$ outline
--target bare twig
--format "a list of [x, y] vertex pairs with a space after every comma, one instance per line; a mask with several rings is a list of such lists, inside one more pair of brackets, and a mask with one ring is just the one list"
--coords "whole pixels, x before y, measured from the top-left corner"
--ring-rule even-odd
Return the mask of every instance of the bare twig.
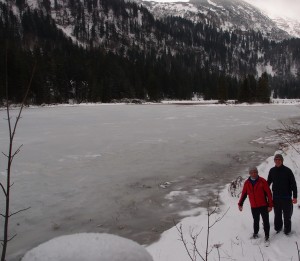
[[300, 153], [300, 151], [288, 140], [283, 136], [281, 137], [295, 150], [299, 155]]
[[[8, 239], [7, 238], [8, 243], [10, 241], [18, 235], [16, 233], [15, 235]], [[3, 245], [4, 240], [0, 239], [1, 245]]]
[[229, 211], [230, 207], [228, 207], [228, 209], [224, 212], [222, 216], [217, 218], [211, 226], [210, 224], [210, 228], [214, 226], [217, 222], [221, 221], [227, 213]]
[[218, 260], [220, 260], [220, 253], [219, 248], [220, 248], [222, 244], [215, 244], [214, 247], [215, 248], [217, 249], [218, 256]]
[[282, 128], [278, 128], [274, 129], [268, 128], [268, 130], [274, 133], [286, 143], [290, 145], [299, 155], [300, 153], [300, 151], [292, 144], [299, 142], [300, 140], [300, 123], [292, 120], [291, 119], [289, 123], [287, 122], [280, 121]]
[[[179, 225], [179, 228], [175, 223], [175, 226], [179, 234], [180, 238], [179, 240], [182, 242], [189, 257], [192, 261], [196, 261], [195, 260], [192, 256], [189, 249], [188, 250], [187, 242], [184, 238], [182, 226], [182, 224]], [[199, 256], [203, 259], [201, 260], [205, 260], [201, 255]]]
[[26, 208], [25, 208], [10, 214], [9, 217], [13, 216], [14, 215], [27, 210], [31, 208], [32, 207], [28, 207]]
[[264, 256], [260, 247], [259, 246], [260, 253], [262, 257], [262, 260], [264, 261]]
[[203, 261], [204, 259], [204, 258], [201, 254], [197, 246], [197, 243], [198, 237], [201, 233], [203, 228], [201, 228], [201, 230], [197, 233], [193, 234], [191, 231], [190, 235], [192, 239], [193, 243], [193, 251], [195, 259], [196, 261], [196, 254], [198, 254]]
[[196, 261], [198, 255], [203, 261], [207, 261], [209, 255], [213, 250], [215, 248], [217, 249], [219, 261], [220, 259], [220, 252], [219, 250], [222, 245], [221, 243], [213, 245], [213, 247], [209, 248], [210, 230], [216, 223], [221, 221], [229, 210], [229, 207], [220, 217], [216, 218], [214, 222], [211, 223], [211, 216], [217, 213], [219, 209], [218, 204], [218, 198], [217, 196], [217, 201], [214, 208], [210, 209], [210, 200], [208, 201], [207, 210], [207, 223], [206, 240], [206, 244], [205, 249], [203, 254], [201, 254], [201, 252], [197, 246], [198, 238], [203, 228], [201, 228], [200, 232], [196, 233], [195, 234], [193, 230], [190, 231], [190, 237], [192, 241], [192, 249], [188, 249], [188, 242], [185, 240], [183, 231], [181, 223], [179, 226], [174, 223], [177, 230], [180, 236], [180, 241], [182, 242], [189, 257], [191, 261]]
[[12, 161], [14, 157], [19, 153], [21, 148], [23, 145], [24, 144], [20, 145], [12, 155], [11, 158]]
[[9, 156], [3, 152], [2, 153], [3, 155], [8, 158]]
[[0, 185], [5, 196], [6, 198], [7, 195], [4, 187], [1, 182]]
[[219, 208], [218, 204], [219, 200], [219, 196], [217, 196], [217, 200], [215, 206], [211, 211], [210, 208], [210, 200], [208, 201], [207, 212], [207, 217], [208, 215], [207, 222], [207, 228], [206, 243], [205, 260], [208, 260], [208, 256], [211, 252], [213, 248], [212, 247], [209, 251], [209, 244], [210, 230], [214, 225], [222, 220], [228, 211], [229, 209], [229, 207], [226, 211], [222, 216], [217, 218], [211, 225], [210, 222], [210, 218], [213, 214], [217, 213], [217, 211]]
[[1, 261], [5, 261], [6, 257], [6, 253], [8, 242], [12, 240], [16, 235], [10, 238], [9, 237], [9, 218], [14, 215], [22, 211], [24, 211], [27, 209], [23, 209], [14, 213], [10, 214], [10, 200], [11, 178], [11, 168], [13, 160], [20, 151], [22, 145], [18, 147], [14, 152], [13, 149], [13, 144], [15, 135], [19, 120], [21, 119], [21, 114], [25, 104], [32, 82], [36, 67], [36, 62], [33, 68], [30, 79], [19, 110], [18, 114], [14, 123], [12, 123], [10, 112], [10, 108], [8, 96], [8, 75], [7, 71], [8, 57], [6, 51], [6, 67], [5, 72], [6, 80], [5, 78], [6, 92], [6, 108], [7, 118], [9, 133], [9, 142], [8, 155], [2, 152], [7, 159], [7, 170], [6, 185], [6, 189], [1, 185], [3, 191], [5, 195], [5, 214], [1, 214], [4, 218], [3, 239], [2, 248]]
[[297, 241], [296, 244], [297, 248], [298, 260], [300, 261], [300, 252]]
[[10, 241], [18, 235], [16, 233], [15, 235], [8, 239], [8, 243]]

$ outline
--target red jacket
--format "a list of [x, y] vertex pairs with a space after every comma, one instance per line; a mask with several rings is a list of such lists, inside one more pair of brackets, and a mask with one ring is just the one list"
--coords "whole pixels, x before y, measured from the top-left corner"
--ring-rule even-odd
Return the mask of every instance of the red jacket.
[[251, 208], [255, 208], [264, 206], [273, 207], [272, 193], [267, 182], [264, 178], [260, 177], [259, 176], [257, 181], [256, 181], [254, 185], [251, 184], [250, 177], [245, 181], [243, 188], [241, 196], [238, 205], [242, 206], [248, 194], [251, 207]]

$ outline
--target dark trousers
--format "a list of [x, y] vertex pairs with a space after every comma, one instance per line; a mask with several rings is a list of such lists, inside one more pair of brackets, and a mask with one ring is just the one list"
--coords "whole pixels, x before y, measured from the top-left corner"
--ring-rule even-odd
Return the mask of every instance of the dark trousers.
[[[276, 231], [280, 231], [282, 228], [284, 223], [284, 232], [286, 233], [290, 233], [291, 231], [291, 219], [293, 211], [293, 207], [292, 200], [290, 199], [275, 199], [273, 200], [274, 206], [274, 227]], [[283, 215], [283, 220], [282, 218]]]
[[266, 237], [269, 237], [270, 225], [269, 220], [269, 216], [268, 207], [266, 206], [263, 207], [251, 208], [251, 210], [254, 222], [253, 226], [254, 230], [254, 234], [257, 234], [259, 230], [259, 226], [260, 216], [262, 217], [263, 223], [264, 232]]

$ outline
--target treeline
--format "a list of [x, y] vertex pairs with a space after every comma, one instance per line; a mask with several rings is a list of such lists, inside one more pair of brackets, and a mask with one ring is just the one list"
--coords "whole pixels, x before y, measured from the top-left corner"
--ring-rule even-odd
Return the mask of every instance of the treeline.
[[[216, 73], [211, 72], [208, 65], [203, 68], [196, 64], [188, 66], [183, 56], [170, 57], [162, 57], [158, 60], [151, 57], [142, 57], [134, 62], [111, 53], [107, 54], [100, 49], [86, 50], [66, 42], [61, 48], [41, 52], [39, 48], [28, 52], [10, 43], [7, 48], [1, 46], [1, 58], [4, 58], [6, 49], [8, 60], [8, 81], [9, 99], [14, 102], [20, 102], [30, 78], [33, 64], [37, 63], [29, 98], [31, 103], [37, 104], [48, 103], [65, 103], [72, 99], [78, 102], [108, 102], [124, 98], [134, 98], [155, 101], [163, 99], [190, 99], [196, 93], [201, 95], [206, 99], [218, 99], [222, 101], [229, 99], [236, 99], [242, 102], [247, 101], [253, 102], [257, 101], [268, 102], [269, 93], [267, 75], [263, 74], [258, 81], [251, 74], [242, 80]], [[5, 99], [5, 77], [4, 70], [1, 70], [1, 100]], [[0, 59], [3, 67], [5, 69], [4, 59]]]

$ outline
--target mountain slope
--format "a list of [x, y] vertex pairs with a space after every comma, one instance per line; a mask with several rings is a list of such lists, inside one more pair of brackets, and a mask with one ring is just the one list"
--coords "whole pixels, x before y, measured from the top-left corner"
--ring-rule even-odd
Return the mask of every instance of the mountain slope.
[[276, 23], [277, 27], [285, 31], [291, 36], [296, 38], [300, 38], [300, 21], [287, 17], [282, 17], [270, 15], [268, 16]]
[[[138, 5], [134, 2], [125, 2], [121, 0], [71, 0], [67, 2], [62, 0], [32, 0], [28, 1], [11, 1], [11, 9], [20, 22], [19, 31], [25, 44], [32, 49], [37, 42], [34, 36], [39, 28], [35, 25], [28, 26], [27, 12], [33, 12], [47, 16], [46, 20], [51, 19], [51, 23], [64, 32], [75, 43], [87, 48], [101, 47], [107, 52], [111, 52], [124, 57], [128, 57], [134, 53], [141, 55], [154, 55], [158, 58], [164, 55], [190, 55], [199, 61], [203, 66], [208, 63], [212, 71], [221, 71], [229, 75], [240, 77], [248, 73], [260, 75], [264, 71], [268, 69], [273, 74], [288, 74], [297, 75], [299, 64], [297, 56], [297, 50], [294, 46], [285, 54], [283, 49], [278, 48], [279, 44], [275, 44], [270, 41], [272, 38], [281, 39], [288, 37], [287, 33], [282, 30], [275, 28], [273, 22], [267, 18], [258, 10], [250, 5], [239, 0], [195, 0], [189, 3], [170, 3], [142, 2]], [[275, 61], [277, 57], [282, 61], [281, 66]], [[160, 19], [156, 20], [148, 8]], [[184, 18], [170, 15], [181, 14]], [[285, 48], [290, 44], [284, 44]], [[190, 20], [194, 18], [194, 23]]]
[[[299, 36], [298, 33], [297, 24], [293, 24], [286, 20], [284, 26], [276, 20], [273, 20], [263, 12], [257, 8], [247, 3], [240, 0], [192, 0], [187, 3], [173, 2], [167, 3], [139, 0], [135, 0], [139, 3], [147, 7], [157, 19], [161, 19], [167, 16], [178, 16], [196, 22], [201, 22], [207, 24], [211, 24], [220, 29], [229, 31], [240, 30], [246, 31], [250, 30], [259, 31], [267, 38], [278, 41], [292, 37]], [[286, 28], [288, 24], [290, 28]]]

